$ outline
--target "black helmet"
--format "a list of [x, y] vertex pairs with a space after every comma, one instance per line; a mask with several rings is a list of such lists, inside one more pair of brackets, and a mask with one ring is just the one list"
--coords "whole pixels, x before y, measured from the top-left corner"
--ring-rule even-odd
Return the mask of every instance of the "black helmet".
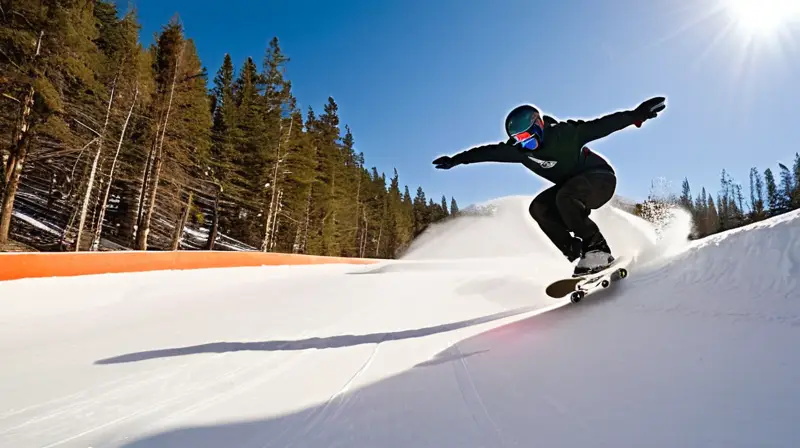
[[528, 149], [535, 149], [540, 145], [543, 138], [544, 126], [544, 121], [538, 109], [530, 104], [523, 104], [512, 110], [507, 116], [505, 122], [505, 129], [508, 136], [514, 138], [519, 144]]

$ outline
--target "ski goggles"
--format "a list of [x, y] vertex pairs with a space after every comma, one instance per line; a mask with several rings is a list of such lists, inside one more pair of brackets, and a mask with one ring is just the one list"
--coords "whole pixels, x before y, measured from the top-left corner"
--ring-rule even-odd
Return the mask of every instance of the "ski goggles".
[[531, 150], [536, 150], [539, 146], [539, 140], [540, 138], [537, 133], [532, 133], [527, 131], [523, 131], [523, 132], [513, 135], [513, 137], [517, 142], [521, 146], [525, 148]]
[[519, 145], [530, 150], [534, 150], [538, 148], [542, 139], [544, 124], [542, 118], [537, 113], [530, 111], [522, 111], [519, 117], [512, 117], [508, 124], [507, 131], [510, 136], [514, 138]]

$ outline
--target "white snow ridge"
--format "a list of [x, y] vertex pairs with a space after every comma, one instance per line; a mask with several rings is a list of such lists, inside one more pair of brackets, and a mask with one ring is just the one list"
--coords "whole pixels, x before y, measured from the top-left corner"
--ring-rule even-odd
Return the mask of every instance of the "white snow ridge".
[[543, 296], [544, 285], [571, 272], [571, 268], [549, 244], [527, 214], [528, 197], [513, 197], [495, 201], [480, 212], [438, 225], [416, 243], [402, 260], [367, 266], [266, 267], [23, 280], [0, 283], [0, 447], [359, 447], [800, 447], [800, 292], [800, 211], [692, 243], [685, 241], [689, 220], [680, 214], [659, 241], [644, 221], [610, 207], [593, 213], [616, 253], [637, 256], [628, 278], [576, 305]]

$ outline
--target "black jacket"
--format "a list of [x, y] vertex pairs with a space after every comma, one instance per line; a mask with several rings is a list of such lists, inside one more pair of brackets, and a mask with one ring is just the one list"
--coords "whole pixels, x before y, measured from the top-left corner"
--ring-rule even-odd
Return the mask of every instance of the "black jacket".
[[633, 111], [620, 111], [590, 121], [576, 120], [569, 120], [565, 122], [559, 122], [545, 115], [545, 126], [542, 145], [535, 150], [531, 151], [516, 145], [513, 139], [495, 144], [482, 145], [457, 154], [451, 158], [457, 164], [466, 164], [482, 162], [494, 162], [521, 163], [536, 174], [554, 183], [559, 184], [584, 171], [601, 169], [614, 172], [606, 160], [585, 146], [589, 142], [602, 138], [636, 123], [636, 119]]

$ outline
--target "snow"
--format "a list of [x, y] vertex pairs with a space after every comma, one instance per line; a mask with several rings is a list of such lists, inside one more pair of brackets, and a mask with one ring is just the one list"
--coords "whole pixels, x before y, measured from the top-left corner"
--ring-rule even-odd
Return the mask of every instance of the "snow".
[[542, 295], [545, 284], [570, 272], [570, 267], [546, 242], [527, 216], [528, 197], [511, 197], [491, 202], [481, 216], [465, 216], [435, 227], [411, 248], [404, 259], [373, 266], [317, 266], [222, 269], [21, 280], [0, 283], [0, 360], [0, 447], [477, 447], [499, 446], [799, 447], [800, 386], [795, 382], [800, 366], [800, 293], [800, 211], [699, 241], [687, 242], [689, 216], [678, 214], [659, 240], [646, 222], [609, 207], [595, 213], [614, 251], [635, 256], [630, 277], [576, 305]]
[[[242, 242], [227, 236], [221, 233], [218, 233], [215, 245], [236, 251], [244, 251], [257, 250], [253, 247], [249, 246]], [[196, 240], [204, 243], [208, 240], [209, 234], [209, 230], [204, 228], [197, 230], [191, 228], [187, 226], [184, 227], [184, 232]]]
[[26, 222], [37, 228], [46, 232], [52, 235], [61, 236], [61, 231], [50, 226], [30, 216], [15, 210], [12, 216], [13, 216]]
[[[13, 213], [13, 217], [26, 222], [34, 227], [51, 235], [61, 237], [64, 231], [64, 229], [52, 224], [44, 222], [33, 217], [26, 213], [20, 211], [18, 206]], [[219, 232], [215, 244], [220, 248], [224, 248], [235, 251], [245, 251], [256, 250], [255, 248]], [[186, 226], [184, 230], [188, 237], [194, 240], [194, 247], [186, 242], [187, 238], [184, 236], [183, 247], [191, 249], [195, 248], [199, 246], [204, 246], [208, 238], [209, 233], [209, 229], [201, 228], [196, 230]], [[109, 248], [113, 250], [130, 250], [118, 244], [103, 238], [100, 246]], [[171, 227], [172, 223], [162, 219], [154, 218], [164, 226]], [[17, 195], [35, 199], [37, 196], [21, 192]], [[113, 198], [108, 201], [114, 202]]]

